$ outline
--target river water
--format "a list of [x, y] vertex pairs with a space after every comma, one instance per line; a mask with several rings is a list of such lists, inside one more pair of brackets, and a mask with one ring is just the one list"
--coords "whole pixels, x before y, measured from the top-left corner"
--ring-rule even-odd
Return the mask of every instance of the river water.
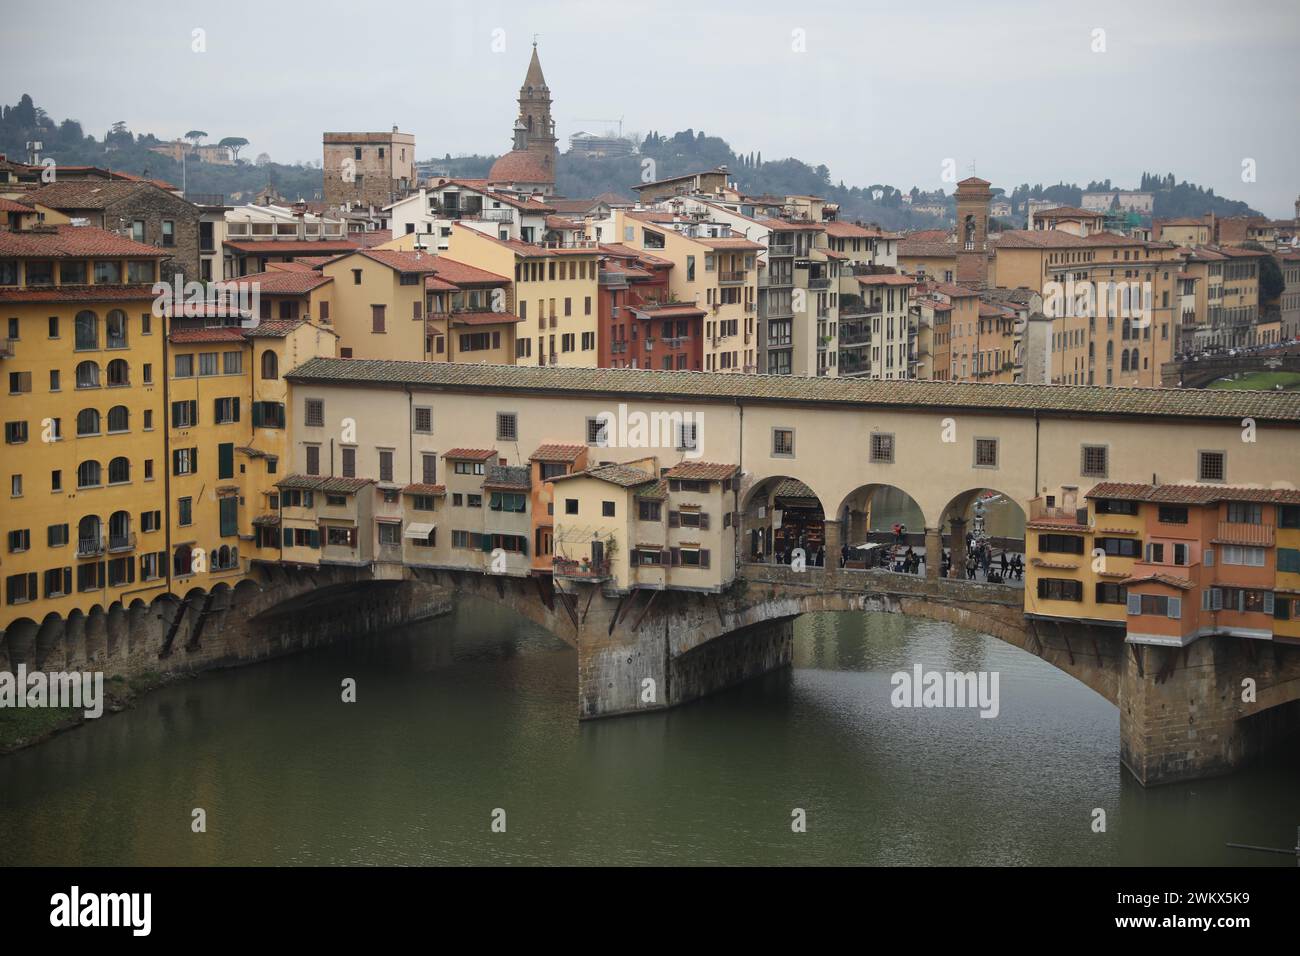
[[[1300, 755], [1290, 753], [1226, 778], [1144, 790], [1119, 766], [1117, 709], [1091, 691], [1031, 655], [973, 631], [887, 614], [818, 614], [797, 620], [794, 667], [673, 711], [580, 724], [576, 719], [576, 652], [505, 609], [469, 600], [449, 616], [311, 653], [175, 683], [143, 698], [136, 706], [0, 760], [0, 862], [8, 864], [742, 864], [1230, 864], [1295, 866], [1290, 858], [1225, 849], [1227, 841], [1290, 847], [1300, 820]], [[1000, 713], [986, 720], [973, 710], [893, 708], [890, 675], [918, 663], [926, 669], [998, 672]], [[357, 681], [357, 702], [341, 702], [341, 682]], [[191, 832], [193, 809], [206, 811], [206, 833]], [[795, 808], [806, 812], [807, 832], [791, 832]], [[1105, 810], [1105, 833], [1093, 832], [1095, 808]], [[505, 833], [491, 831], [496, 809], [504, 810]]]

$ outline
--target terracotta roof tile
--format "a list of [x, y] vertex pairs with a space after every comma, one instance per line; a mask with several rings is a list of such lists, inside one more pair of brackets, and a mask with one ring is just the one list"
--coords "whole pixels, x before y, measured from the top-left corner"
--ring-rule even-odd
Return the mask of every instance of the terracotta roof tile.
[[1135, 483], [1119, 483], [1105, 482], [1095, 486], [1084, 496], [1090, 498], [1132, 500], [1165, 503], [1202, 505], [1228, 501], [1286, 504], [1300, 504], [1300, 490], [1217, 486], [1213, 485], [1154, 485]]
[[714, 463], [698, 461], [684, 461], [669, 469], [664, 477], [672, 479], [719, 481], [733, 476], [738, 469], [736, 465], [721, 463]]
[[109, 231], [90, 226], [55, 225], [20, 231], [0, 230], [0, 256], [19, 258], [29, 257], [50, 258], [126, 257], [139, 258], [165, 258], [173, 254], [157, 247], [140, 243]]
[[439, 484], [414, 483], [406, 486], [402, 489], [402, 494], [420, 495], [441, 496], [446, 494], [446, 490], [445, 485]]
[[587, 448], [583, 445], [559, 443], [549, 443], [538, 447], [529, 457], [530, 460], [549, 462], [575, 462]]
[[482, 461], [497, 456], [497, 449], [485, 449], [453, 448], [444, 453], [443, 457], [447, 459]]
[[526, 366], [412, 361], [317, 358], [286, 374], [289, 381], [444, 388], [449, 390], [651, 397], [676, 400], [733, 402], [738, 399], [762, 404], [811, 403], [860, 407], [992, 409], [1004, 414], [1076, 415], [1240, 421], [1243, 417], [1300, 424], [1300, 393], [1022, 384], [1002, 384], [913, 380], [882, 380], [749, 374]]

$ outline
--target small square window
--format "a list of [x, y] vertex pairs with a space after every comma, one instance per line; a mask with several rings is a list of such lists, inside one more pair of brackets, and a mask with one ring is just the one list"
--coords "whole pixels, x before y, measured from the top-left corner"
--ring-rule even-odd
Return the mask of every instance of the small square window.
[[1082, 476], [1105, 478], [1108, 474], [1108, 447], [1104, 445], [1083, 445], [1081, 451], [1081, 465], [1080, 472]]
[[615, 501], [602, 501], [602, 517], [615, 517]]
[[984, 468], [998, 468], [998, 439], [986, 438], [976, 438], [974, 452], [974, 466]]
[[772, 455], [776, 457], [794, 457], [794, 430], [786, 428], [772, 428]]
[[895, 450], [893, 433], [873, 433], [870, 437], [870, 453], [869, 460], [873, 463], [893, 463]]
[[1226, 454], [1221, 451], [1199, 451], [1198, 456], [1199, 461], [1198, 472], [1198, 480], [1205, 482], [1222, 482], [1226, 480]]
[[497, 440], [504, 441], [517, 441], [517, 415], [514, 413], [497, 413]]

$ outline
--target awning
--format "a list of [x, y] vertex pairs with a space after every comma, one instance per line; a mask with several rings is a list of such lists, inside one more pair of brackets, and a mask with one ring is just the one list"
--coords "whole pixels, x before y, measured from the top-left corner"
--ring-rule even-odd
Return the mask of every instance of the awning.
[[406, 526], [404, 533], [404, 537], [414, 539], [426, 539], [437, 525], [430, 523], [411, 523]]

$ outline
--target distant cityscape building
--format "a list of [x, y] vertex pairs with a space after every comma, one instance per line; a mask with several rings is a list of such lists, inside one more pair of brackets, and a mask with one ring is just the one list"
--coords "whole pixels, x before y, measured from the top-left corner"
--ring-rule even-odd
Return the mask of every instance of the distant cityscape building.
[[325, 132], [323, 139], [323, 199], [330, 205], [350, 206], [355, 204], [381, 206], [392, 203], [406, 194], [414, 185], [415, 138], [413, 134], [401, 133], [395, 125], [390, 132]]

